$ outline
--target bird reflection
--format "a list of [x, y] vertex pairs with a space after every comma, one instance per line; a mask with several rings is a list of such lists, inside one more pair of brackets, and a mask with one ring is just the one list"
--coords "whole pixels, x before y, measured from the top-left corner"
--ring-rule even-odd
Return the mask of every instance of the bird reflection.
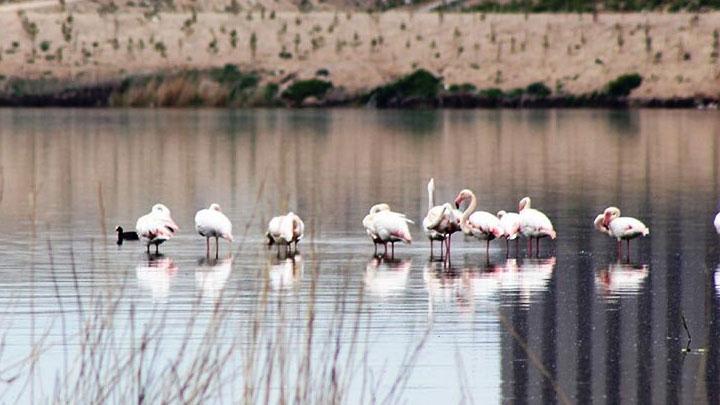
[[595, 282], [597, 288], [604, 294], [613, 296], [620, 295], [631, 295], [636, 294], [641, 290], [643, 285], [649, 274], [649, 266], [645, 264], [614, 263], [596, 273]]
[[207, 258], [203, 258], [198, 261], [198, 267], [195, 272], [195, 276], [196, 286], [203, 296], [213, 298], [217, 298], [221, 293], [228, 279], [232, 269], [233, 257], [231, 255], [223, 259]]
[[302, 257], [299, 253], [297, 253], [288, 257], [280, 259], [274, 259], [270, 266], [269, 275], [270, 286], [275, 290], [281, 290], [290, 288], [301, 279], [304, 269]]
[[388, 296], [405, 290], [411, 265], [411, 259], [398, 260], [396, 259], [387, 259], [380, 257], [372, 257], [367, 264], [364, 278], [366, 287], [369, 292], [381, 296]]
[[161, 254], [148, 254], [144, 260], [136, 266], [136, 275], [138, 282], [138, 286], [143, 289], [152, 291], [152, 297], [154, 302], [166, 302], [169, 294], [171, 280], [175, 277], [178, 269], [173, 260]]
[[441, 264], [430, 262], [425, 265], [423, 276], [429, 296], [430, 312], [435, 305], [452, 302], [462, 312], [472, 311], [477, 303], [488, 305], [500, 303], [500, 294], [515, 295], [519, 298], [514, 301], [522, 305], [527, 305], [532, 302], [533, 294], [545, 290], [554, 270], [556, 263], [555, 257], [541, 259], [525, 259], [521, 262], [516, 259], [508, 259], [501, 263], [486, 263], [479, 266], [473, 265], [460, 269], [442, 267]]

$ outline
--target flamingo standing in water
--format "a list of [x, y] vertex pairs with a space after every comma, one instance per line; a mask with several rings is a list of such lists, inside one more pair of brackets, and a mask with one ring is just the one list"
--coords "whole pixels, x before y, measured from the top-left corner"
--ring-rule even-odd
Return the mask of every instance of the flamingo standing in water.
[[509, 240], [516, 240], [516, 252], [517, 250], [517, 245], [519, 241], [518, 237], [520, 232], [520, 218], [519, 214], [512, 212], [507, 212], [501, 209], [497, 214], [504, 232], [504, 236], [506, 240], [506, 255], [509, 254]]
[[498, 218], [494, 215], [488, 212], [482, 211], [473, 212], [477, 206], [477, 201], [476, 197], [472, 191], [468, 189], [463, 189], [457, 196], [455, 200], [455, 204], [458, 209], [465, 200], [470, 200], [469, 205], [463, 213], [461, 219], [461, 228], [464, 233], [486, 241], [486, 255], [489, 254], [489, 242], [504, 235], [504, 231]]
[[427, 185], [428, 195], [428, 212], [422, 223], [425, 234], [429, 239], [431, 244], [431, 258], [433, 254], [433, 241], [440, 241], [441, 245], [441, 259], [444, 245], [447, 244], [446, 249], [446, 257], [448, 257], [450, 252], [450, 245], [452, 234], [460, 230], [460, 219], [461, 213], [450, 204], [448, 203], [436, 206], [434, 198], [434, 179], [431, 178]]
[[286, 254], [290, 251], [297, 252], [297, 245], [304, 235], [304, 224], [300, 217], [292, 212], [287, 213], [289, 214], [274, 217], [269, 221], [268, 228], [266, 235], [268, 245], [271, 246], [275, 243], [278, 247], [278, 256], [280, 253], [280, 245], [286, 245]]
[[604, 210], [603, 214], [597, 216], [594, 222], [594, 227], [601, 232], [617, 239], [618, 256], [621, 256], [622, 250], [621, 240], [627, 240], [627, 254], [629, 260], [629, 254], [630, 240], [642, 236], [649, 235], [650, 231], [647, 226], [636, 218], [628, 217], [621, 217], [620, 209], [616, 207], [609, 207]]
[[387, 256], [387, 243], [391, 243], [391, 258], [394, 258], [394, 243], [401, 242], [408, 244], [412, 244], [412, 238], [408, 227], [408, 223], [414, 223], [403, 214], [388, 210], [384, 210], [374, 214], [372, 220], [374, 234], [379, 242], [384, 245], [384, 256]]
[[363, 219], [362, 223], [368, 235], [373, 242], [374, 246], [374, 255], [377, 255], [377, 245], [383, 243], [378, 236], [375, 229], [374, 220], [376, 214], [382, 211], [390, 211], [390, 206], [385, 203], [374, 204], [370, 209], [369, 212]]
[[532, 254], [532, 239], [536, 238], [536, 254], [539, 254], [539, 243], [541, 238], [545, 237], [556, 238], [556, 233], [550, 220], [544, 213], [531, 207], [531, 201], [530, 197], [525, 197], [519, 201], [520, 233], [528, 239], [528, 252]]
[[218, 239], [222, 238], [229, 241], [231, 245], [233, 241], [232, 228], [232, 224], [226, 215], [222, 213], [220, 206], [214, 202], [206, 209], [199, 210], [196, 214], [195, 219], [195, 229], [200, 235], [206, 238], [206, 256], [210, 256], [210, 238], [214, 237], [216, 242], [216, 258], [218, 257], [219, 245]]
[[151, 212], [139, 218], [136, 223], [136, 230], [139, 236], [145, 241], [148, 254], [150, 251], [150, 245], [156, 245], [156, 253], [158, 253], [158, 246], [162, 243], [172, 238], [179, 229], [178, 225], [172, 220], [170, 211], [164, 204], [156, 204], [152, 207]]

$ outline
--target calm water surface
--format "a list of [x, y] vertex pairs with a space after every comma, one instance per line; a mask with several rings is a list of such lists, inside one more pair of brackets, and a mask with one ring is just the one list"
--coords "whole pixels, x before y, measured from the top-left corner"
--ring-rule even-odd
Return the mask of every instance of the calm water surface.
[[[711, 220], [718, 207], [720, 156], [720, 116], [711, 111], [472, 111], [380, 112], [374, 111], [0, 110], [0, 260], [1, 402], [71, 400], [123, 402], [150, 399], [272, 402], [280, 399], [328, 402], [335, 386], [344, 402], [474, 403], [720, 403], [720, 286], [716, 289], [715, 273], [720, 253]], [[429, 260], [429, 246], [417, 224], [411, 228], [416, 242], [396, 249], [395, 261], [375, 259], [360, 222], [371, 204], [385, 201], [420, 223], [427, 208], [426, 182], [435, 177], [438, 202], [451, 201], [462, 187], [475, 190], [482, 211], [516, 210], [518, 200], [526, 195], [554, 221], [559, 239], [543, 243], [539, 257], [527, 257], [523, 243], [506, 258], [505, 242], [492, 242], [489, 258], [480, 243], [456, 236], [451, 266]], [[116, 246], [112, 230], [117, 223], [128, 228], [156, 202], [166, 203], [181, 228], [179, 236], [161, 247], [162, 257], [148, 256], [137, 242]], [[633, 244], [629, 263], [617, 260], [614, 241], [592, 230], [592, 219], [611, 204], [650, 226], [651, 236]], [[234, 222], [236, 239], [232, 252], [223, 244], [219, 260], [204, 260], [204, 241], [192, 231], [194, 212], [216, 201]], [[295, 260], [279, 258], [262, 246], [264, 227], [272, 214], [293, 210], [305, 219], [307, 235]], [[173, 397], [188, 382], [201, 381], [220, 362], [216, 380], [201, 397]], [[683, 350], [689, 342], [681, 317], [685, 316], [691, 337], [690, 353]], [[98, 394], [93, 385], [114, 386]]]

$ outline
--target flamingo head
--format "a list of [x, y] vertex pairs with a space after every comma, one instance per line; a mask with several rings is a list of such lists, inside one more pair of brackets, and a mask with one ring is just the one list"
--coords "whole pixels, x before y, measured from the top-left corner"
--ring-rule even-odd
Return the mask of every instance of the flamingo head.
[[213, 203], [209, 206], [209, 210], [212, 210], [216, 211], [221, 212], [221, 208], [219, 204], [215, 203]]
[[616, 207], [609, 207], [604, 210], [603, 217], [604, 217], [603, 221], [603, 225], [607, 228], [610, 222], [620, 216], [620, 209]]
[[503, 210], [502, 210], [498, 211], [498, 212], [496, 216], [501, 219], [507, 212]]
[[159, 204], [155, 204], [152, 208], [152, 211], [159, 214], [170, 216], [170, 211], [164, 204], [158, 203]]
[[470, 199], [472, 194], [472, 192], [468, 189], [464, 189], [457, 195], [454, 201], [455, 207], [455, 208], [459, 209], [461, 204], [466, 200]]
[[369, 211], [369, 214], [372, 215], [382, 211], [390, 211], [390, 208], [388, 204], [384, 203], [380, 203], [372, 206]]
[[607, 227], [604, 222], [605, 219], [604, 214], [599, 214], [596, 218], [593, 223], [595, 228], [599, 231], [603, 233], [609, 233], [609, 229]]
[[521, 211], [526, 208], [531, 208], [531, 201], [530, 197], [525, 197], [521, 199], [518, 206], [518, 211]]
[[431, 178], [429, 181], [427, 186], [428, 192], [434, 192], [435, 188], [434, 183], [434, 178]]

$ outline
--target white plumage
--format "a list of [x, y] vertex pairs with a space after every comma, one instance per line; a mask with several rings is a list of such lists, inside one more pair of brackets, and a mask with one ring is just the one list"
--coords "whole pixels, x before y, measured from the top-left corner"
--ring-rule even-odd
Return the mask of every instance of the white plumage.
[[497, 217], [499, 218], [501, 226], [504, 232], [504, 236], [509, 240], [515, 240], [519, 236], [520, 230], [520, 217], [518, 213], [512, 212], [507, 212], [502, 210], [497, 213]]
[[640, 236], [647, 236], [650, 232], [649, 228], [643, 223], [636, 218], [620, 216], [620, 210], [616, 207], [610, 207], [605, 210], [603, 215], [604, 219], [603, 224], [607, 229], [609, 235], [615, 238], [619, 241], [633, 239]]
[[519, 204], [520, 231], [526, 238], [536, 238], [549, 237], [552, 239], [556, 239], [556, 233], [552, 223], [548, 217], [542, 212], [536, 209], [531, 208], [531, 201], [530, 197], [524, 197]]
[[304, 237], [304, 224], [300, 217], [292, 212], [287, 213], [289, 214], [273, 217], [269, 222], [266, 236], [269, 245], [277, 244], [279, 253], [280, 245], [285, 245], [289, 251], [294, 243], [293, 251], [297, 251], [297, 243]]
[[206, 209], [199, 210], [195, 216], [195, 229], [200, 235], [206, 238], [206, 252], [209, 256], [209, 245], [210, 238], [215, 238], [216, 242], [216, 258], [218, 254], [218, 238], [222, 238], [231, 242], [233, 241], [232, 228], [232, 224], [228, 217], [222, 213], [219, 204], [213, 203]]
[[458, 195], [455, 200], [456, 207], [459, 207], [462, 202], [469, 199], [470, 203], [462, 215], [461, 226], [464, 234], [472, 236], [478, 239], [486, 241], [486, 253], [489, 252], [489, 241], [500, 237], [504, 235], [504, 231], [500, 224], [500, 220], [494, 215], [488, 212], [482, 211], [473, 212], [477, 206], [477, 201], [476, 197], [472, 191], [468, 189], [464, 189]]
[[158, 249], [158, 245], [172, 238], [179, 229], [178, 225], [172, 219], [170, 211], [164, 204], [155, 204], [149, 213], [139, 218], [136, 223], [136, 230], [139, 236], [146, 242], [147, 250], [149, 253], [150, 245], [155, 244], [157, 253]]
[[382, 243], [383, 242], [379, 239], [375, 229], [374, 219], [376, 214], [382, 211], [390, 211], [389, 205], [385, 203], [374, 204], [370, 209], [369, 212], [363, 219], [362, 223], [365, 229], [367, 234], [373, 242], [375, 249], [375, 254], [377, 254], [377, 244]]
[[[444, 243], [450, 238], [452, 234], [460, 230], [460, 221], [461, 213], [450, 204], [448, 203], [436, 206], [434, 196], [434, 179], [431, 178], [427, 185], [428, 197], [428, 211], [422, 223], [424, 232], [431, 243], [431, 257], [433, 252], [433, 241], [441, 241], [441, 252]], [[449, 253], [449, 245], [446, 252]]]
[[715, 218], [714, 221], [714, 225], [717, 233], [720, 234], [720, 213], [718, 213]]

